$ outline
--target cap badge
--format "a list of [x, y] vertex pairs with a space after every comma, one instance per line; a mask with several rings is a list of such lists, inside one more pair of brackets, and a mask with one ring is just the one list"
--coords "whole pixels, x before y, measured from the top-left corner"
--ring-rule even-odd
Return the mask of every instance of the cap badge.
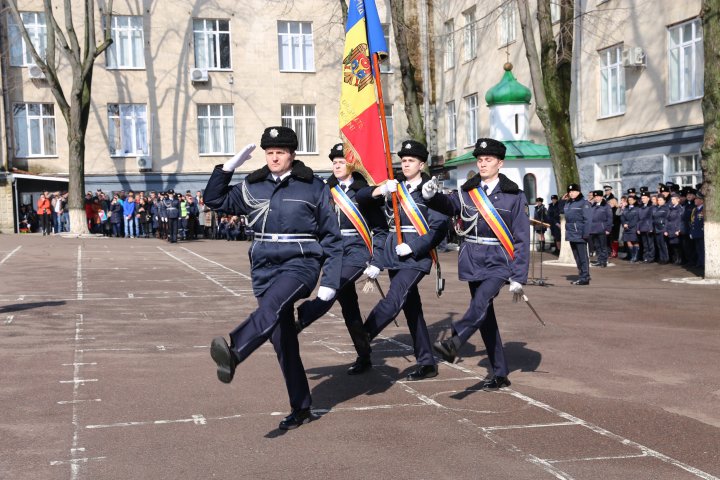
[[482, 143], [481, 141], [480, 147], [483, 148], [487, 148], [487, 144], [484, 140]]
[[344, 148], [343, 147], [342, 145], [338, 145], [336, 148], [336, 150], [340, 151]]
[[404, 148], [407, 149], [411, 149], [412, 147], [410, 143], [406, 143], [408, 144], [405, 144]]
[[269, 133], [272, 138], [276, 138], [279, 134], [278, 130], [276, 129], [271, 129]]

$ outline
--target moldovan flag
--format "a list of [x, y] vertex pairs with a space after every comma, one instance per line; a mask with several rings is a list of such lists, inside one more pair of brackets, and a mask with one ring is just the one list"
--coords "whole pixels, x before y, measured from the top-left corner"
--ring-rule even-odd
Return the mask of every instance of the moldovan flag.
[[376, 53], [382, 58], [387, 56], [387, 48], [382, 28], [374, 0], [350, 0], [348, 11], [345, 46], [343, 58], [343, 81], [341, 91], [339, 120], [341, 135], [344, 140], [345, 157], [348, 164], [365, 176], [369, 182], [380, 183], [388, 178], [376, 90], [375, 80], [373, 75], [371, 56]]

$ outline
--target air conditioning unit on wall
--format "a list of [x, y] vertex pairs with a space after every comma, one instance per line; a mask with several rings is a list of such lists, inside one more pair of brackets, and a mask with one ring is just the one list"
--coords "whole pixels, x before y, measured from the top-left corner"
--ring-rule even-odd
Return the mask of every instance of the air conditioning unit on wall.
[[28, 66], [28, 75], [30, 79], [45, 79], [45, 75], [41, 68], [37, 65], [33, 64]]
[[136, 160], [138, 169], [142, 171], [148, 171], [152, 169], [152, 161], [151, 157], [147, 156], [139, 156]]
[[644, 67], [646, 64], [646, 57], [645, 53], [641, 47], [625, 47], [622, 52], [622, 65], [625, 67]]
[[198, 68], [192, 68], [190, 71], [190, 77], [192, 82], [208, 82], [208, 72], [206, 69]]

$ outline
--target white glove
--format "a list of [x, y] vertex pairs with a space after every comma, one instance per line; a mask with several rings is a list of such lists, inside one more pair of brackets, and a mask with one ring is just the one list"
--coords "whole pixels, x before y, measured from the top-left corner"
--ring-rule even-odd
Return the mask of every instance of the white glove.
[[392, 180], [387, 180], [385, 183], [380, 186], [380, 191], [382, 195], [386, 196], [393, 193], [397, 191], [397, 187], [398, 181], [394, 179], [390, 179]]
[[422, 187], [422, 195], [425, 200], [430, 200], [440, 189], [440, 187], [437, 179], [434, 175], [430, 181], [426, 182]]
[[318, 290], [317, 297], [318, 298], [323, 301], [328, 301], [332, 300], [335, 296], [336, 290], [332, 288], [323, 286], [320, 286]]
[[380, 269], [374, 265], [370, 265], [364, 270], [363, 274], [367, 276], [368, 278], [372, 279], [376, 279], [380, 273]]
[[248, 144], [239, 152], [228, 161], [224, 163], [223, 168], [222, 166], [223, 171], [229, 172], [233, 171], [244, 163], [251, 158], [251, 154], [256, 147], [256, 144]]
[[404, 243], [401, 243], [395, 247], [396, 254], [401, 257], [404, 256], [410, 255], [413, 253], [411, 248], [408, 244]]
[[520, 283], [510, 280], [509, 292], [513, 294], [513, 303], [516, 303], [521, 300], [524, 293], [523, 287]]

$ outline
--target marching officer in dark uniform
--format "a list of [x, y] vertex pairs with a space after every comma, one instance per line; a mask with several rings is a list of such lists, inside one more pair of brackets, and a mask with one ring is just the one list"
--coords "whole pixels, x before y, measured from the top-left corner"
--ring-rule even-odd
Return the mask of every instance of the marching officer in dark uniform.
[[593, 265], [603, 268], [607, 267], [608, 255], [609, 257], [607, 237], [611, 234], [613, 224], [613, 215], [612, 210], [606, 201], [601, 190], [593, 191], [592, 214], [592, 223], [590, 231], [591, 240], [597, 254], [597, 258]]
[[370, 343], [363, 329], [363, 321], [359, 307], [355, 282], [364, 273], [374, 279], [380, 272], [380, 265], [376, 258], [381, 256], [387, 234], [387, 227], [383, 211], [379, 206], [358, 206], [356, 196], [359, 190], [368, 187], [368, 183], [361, 173], [354, 171], [354, 167], [346, 162], [342, 143], [338, 143], [331, 149], [329, 157], [333, 165], [333, 176], [329, 178], [327, 184], [330, 189], [341, 234], [343, 246], [342, 269], [339, 289], [335, 298], [327, 301], [317, 298], [302, 303], [297, 310], [298, 315], [296, 325], [298, 332], [305, 328], [329, 311], [336, 298], [340, 304], [343, 317], [357, 354], [357, 359], [346, 372], [351, 375], [361, 374], [371, 368], [371, 352]]
[[665, 264], [669, 263], [669, 259], [667, 239], [668, 234], [667, 229], [667, 219], [669, 212], [669, 207], [666, 203], [666, 196], [661, 194], [657, 195], [657, 205], [653, 208], [652, 215], [655, 249], [657, 253], [658, 264]]
[[570, 244], [572, 251], [579, 273], [579, 279], [571, 282], [573, 285], [589, 285], [590, 281], [587, 243], [590, 238], [590, 230], [592, 223], [592, 212], [590, 204], [583, 196], [579, 184], [570, 184], [567, 188], [567, 192], [562, 198], [562, 203], [566, 221], [565, 229], [566, 239]]
[[279, 428], [284, 430], [296, 428], [312, 420], [310, 391], [300, 354], [293, 312], [294, 302], [311, 294], [323, 269], [323, 274], [317, 296], [324, 301], [332, 299], [340, 285], [342, 254], [342, 239], [330, 203], [330, 193], [323, 181], [294, 156], [299, 142], [295, 133], [291, 128], [278, 126], [265, 129], [260, 145], [265, 151], [266, 166], [249, 174], [241, 184], [229, 186], [234, 170], [248, 160], [256, 145], [249, 145], [223, 165], [216, 166], [205, 190], [205, 205], [232, 215], [248, 215], [248, 224], [256, 232], [249, 251], [253, 291], [259, 307], [230, 333], [230, 346], [223, 337], [213, 338], [210, 354], [217, 365], [217, 377], [224, 383], [231, 383], [237, 365], [269, 339], [274, 347], [284, 376], [292, 412], [280, 422]]
[[466, 227], [465, 238], [458, 255], [458, 272], [460, 280], [469, 282], [471, 298], [470, 306], [463, 317], [452, 325], [452, 337], [435, 343], [432, 348], [446, 361], [453, 363], [461, 346], [479, 329], [493, 371], [482, 383], [482, 389], [493, 390], [510, 385], [508, 368], [494, 310], [493, 301], [505, 284], [510, 283], [509, 291], [515, 296], [523, 295], [522, 285], [527, 282], [529, 259], [529, 221], [525, 196], [516, 184], [499, 172], [504, 163], [506, 148], [502, 142], [487, 137], [477, 140], [473, 154], [477, 160], [478, 173], [463, 185], [460, 192], [447, 195], [440, 193], [437, 183], [433, 180], [423, 188], [423, 196], [430, 207], [449, 215], [459, 215]]
[[551, 202], [548, 207], [548, 222], [551, 226], [550, 229], [555, 246], [555, 253], [559, 252], [561, 241], [561, 217], [560, 219], [561, 212], [558, 195], [553, 194], [551, 197]]
[[180, 203], [174, 194], [174, 190], [170, 189], [167, 193], [167, 197], [163, 199], [161, 203], [167, 220], [167, 238], [170, 243], [177, 243], [178, 229], [178, 225], [180, 214]]
[[[414, 344], [414, 351], [417, 363], [416, 369], [407, 375], [407, 380], [413, 381], [436, 376], [438, 370], [424, 316], [418, 286], [419, 282], [430, 272], [437, 255], [434, 250], [447, 235], [448, 221], [446, 216], [427, 208], [421, 193], [421, 186], [430, 179], [423, 171], [429, 154], [424, 144], [411, 140], [403, 142], [397, 154], [401, 159], [402, 173], [378, 187], [361, 189], [356, 196], [360, 205], [385, 205], [390, 230], [381, 256], [375, 257], [381, 267], [388, 270], [391, 283], [386, 296], [370, 312], [363, 327], [372, 341], [402, 310], [405, 314]], [[390, 194], [396, 191], [399, 198], [402, 242], [398, 243]]]
[[650, 201], [650, 196], [649, 192], [641, 187], [641, 204], [638, 209], [639, 216], [638, 223], [638, 233], [640, 240], [643, 253], [643, 263], [650, 263], [655, 261], [655, 250], [653, 230], [653, 224], [652, 217], [653, 207]]

